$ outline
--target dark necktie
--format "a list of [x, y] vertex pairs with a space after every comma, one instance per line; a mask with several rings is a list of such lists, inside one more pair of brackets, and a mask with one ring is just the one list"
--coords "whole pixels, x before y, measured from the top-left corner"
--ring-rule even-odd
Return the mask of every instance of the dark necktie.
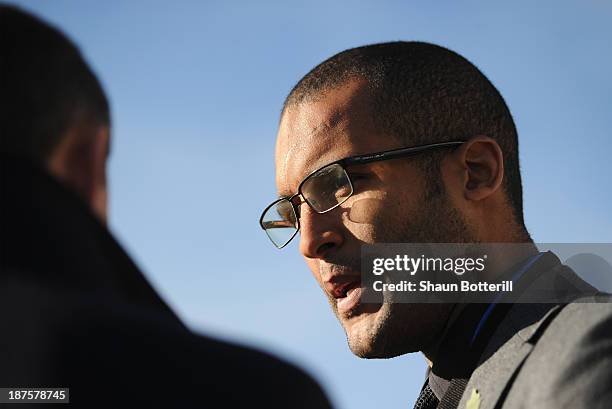
[[422, 389], [418, 398], [414, 405], [414, 409], [436, 409], [439, 402], [437, 398], [429, 385], [429, 381], [428, 380]]

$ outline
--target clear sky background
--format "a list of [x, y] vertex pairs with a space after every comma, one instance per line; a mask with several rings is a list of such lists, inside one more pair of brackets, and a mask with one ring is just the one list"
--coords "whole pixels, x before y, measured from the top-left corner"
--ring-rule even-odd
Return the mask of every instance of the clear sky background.
[[113, 149], [110, 165], [111, 199], [111, 228], [166, 300], [193, 329], [268, 350], [302, 366], [317, 378], [339, 408], [410, 408], [424, 379], [425, 361], [419, 353], [390, 360], [365, 361], [352, 356], [325, 299], [299, 255], [295, 242], [280, 252], [271, 245], [257, 224], [261, 209], [275, 196], [273, 150], [278, 116], [283, 99], [296, 81], [317, 63], [343, 49], [368, 43], [395, 40], [423, 40], [447, 46], [472, 60], [502, 92], [515, 118], [519, 133], [527, 226], [537, 242], [611, 242], [612, 80], [612, 2], [605, 0], [549, 1], [312, 1], [304, 2], [102, 1], [22, 1], [16, 2], [56, 24], [78, 44], [100, 78], [111, 100], [113, 116]]

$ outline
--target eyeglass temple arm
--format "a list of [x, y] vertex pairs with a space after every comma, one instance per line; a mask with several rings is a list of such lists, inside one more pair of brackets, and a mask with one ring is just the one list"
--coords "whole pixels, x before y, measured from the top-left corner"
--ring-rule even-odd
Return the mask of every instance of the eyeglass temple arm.
[[456, 146], [463, 144], [463, 141], [452, 141], [450, 142], [444, 142], [425, 145], [416, 147], [404, 148], [370, 154], [351, 157], [339, 162], [343, 165], [365, 164], [382, 160], [392, 159], [416, 154], [426, 150]]

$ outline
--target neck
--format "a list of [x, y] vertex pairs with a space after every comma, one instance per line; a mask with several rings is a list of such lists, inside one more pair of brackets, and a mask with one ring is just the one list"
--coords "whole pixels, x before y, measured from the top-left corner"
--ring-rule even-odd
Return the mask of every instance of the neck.
[[[528, 242], [500, 243], [490, 243], [482, 244], [482, 248], [487, 256], [487, 270], [484, 279], [489, 280], [493, 279], [538, 253], [538, 249], [530, 239]], [[448, 334], [449, 330], [455, 323], [461, 314], [469, 304], [467, 303], [455, 303], [450, 310], [444, 329], [433, 344], [422, 350], [422, 352], [430, 368], [437, 362], [440, 350], [440, 346], [445, 338]]]

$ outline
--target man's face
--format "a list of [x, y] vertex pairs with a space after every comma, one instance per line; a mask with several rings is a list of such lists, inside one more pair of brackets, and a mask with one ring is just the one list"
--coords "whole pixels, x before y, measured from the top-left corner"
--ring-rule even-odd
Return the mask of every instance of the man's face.
[[[349, 167], [348, 172], [354, 185], [354, 194], [342, 205], [328, 213], [316, 214], [306, 203], [300, 206], [300, 252], [327, 297], [334, 312], [345, 330], [350, 348], [357, 355], [363, 357], [388, 357], [426, 349], [432, 345], [443, 329], [453, 306], [442, 304], [403, 304], [386, 301], [378, 304], [360, 304], [360, 251], [362, 245], [380, 242], [449, 242], [470, 239], [466, 226], [459, 214], [443, 196], [428, 194], [427, 183], [421, 170], [408, 158]], [[350, 156], [403, 147], [405, 143], [383, 134], [374, 126], [368, 103], [368, 92], [362, 81], [353, 80], [339, 88], [328, 92], [320, 99], [288, 108], [281, 119], [276, 148], [276, 180], [279, 196], [289, 196], [295, 193], [301, 181], [311, 172], [330, 162]]]

